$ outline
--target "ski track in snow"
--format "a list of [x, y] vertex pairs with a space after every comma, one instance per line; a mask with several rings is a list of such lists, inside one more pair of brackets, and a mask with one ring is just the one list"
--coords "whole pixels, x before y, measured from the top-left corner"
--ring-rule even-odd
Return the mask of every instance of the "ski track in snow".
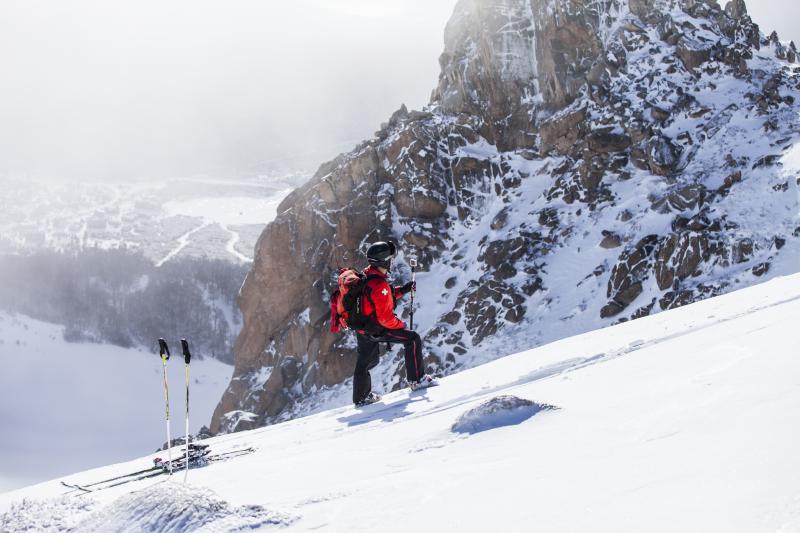
[[212, 222], [204, 220], [196, 227], [180, 236], [177, 240], [178, 244], [160, 260], [156, 263], [156, 267], [160, 267], [171, 259], [179, 254], [190, 242], [190, 237], [199, 231], [211, 225]]
[[232, 230], [226, 225], [222, 225], [223, 230], [227, 231], [231, 234], [231, 238], [226, 244], [226, 250], [239, 261], [243, 263], [249, 263], [253, 260], [237, 251], [235, 247], [240, 239], [240, 235], [236, 232]]

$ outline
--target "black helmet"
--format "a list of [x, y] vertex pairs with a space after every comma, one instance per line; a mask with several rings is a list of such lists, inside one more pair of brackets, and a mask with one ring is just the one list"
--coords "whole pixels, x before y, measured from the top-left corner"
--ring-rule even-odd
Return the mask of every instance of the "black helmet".
[[378, 267], [382, 267], [388, 269], [391, 265], [392, 260], [396, 254], [396, 247], [394, 243], [390, 242], [376, 242], [367, 248], [367, 257], [369, 264]]

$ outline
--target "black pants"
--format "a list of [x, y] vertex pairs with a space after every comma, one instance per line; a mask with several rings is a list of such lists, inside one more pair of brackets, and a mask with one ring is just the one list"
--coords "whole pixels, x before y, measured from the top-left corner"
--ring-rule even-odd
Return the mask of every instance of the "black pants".
[[353, 388], [353, 402], [357, 403], [364, 399], [371, 392], [371, 379], [369, 371], [379, 363], [379, 344], [383, 342], [404, 344], [405, 353], [405, 364], [408, 381], [418, 381], [424, 374], [424, 365], [422, 355], [422, 344], [419, 334], [410, 330], [386, 330], [383, 335], [375, 337], [367, 335], [357, 334], [357, 343], [358, 357], [354, 373]]

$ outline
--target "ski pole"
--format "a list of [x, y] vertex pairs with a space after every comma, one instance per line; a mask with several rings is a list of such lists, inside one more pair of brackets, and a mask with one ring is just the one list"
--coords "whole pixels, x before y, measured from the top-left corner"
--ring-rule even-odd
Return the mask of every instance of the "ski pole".
[[185, 363], [186, 387], [186, 401], [185, 424], [185, 432], [186, 436], [185, 440], [186, 456], [186, 460], [184, 482], [186, 482], [188, 476], [189, 460], [189, 367], [191, 356], [188, 343], [186, 339], [181, 339], [182, 352], [184, 357]]
[[172, 474], [171, 445], [170, 420], [169, 407], [168, 385], [166, 363], [170, 356], [169, 348], [164, 338], [159, 338], [158, 340], [160, 351], [160, 356], [162, 360], [165, 399], [166, 409], [166, 421], [167, 445], [169, 464], [169, 473]]
[[411, 305], [410, 322], [410, 329], [414, 329], [413, 320], [414, 314], [415, 288], [415, 272], [417, 264], [417, 260], [412, 258], [409, 262], [411, 267], [412, 277]]

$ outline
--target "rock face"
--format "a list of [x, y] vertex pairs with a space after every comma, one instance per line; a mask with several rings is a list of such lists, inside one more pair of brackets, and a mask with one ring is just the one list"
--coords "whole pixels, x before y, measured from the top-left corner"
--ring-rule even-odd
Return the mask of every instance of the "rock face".
[[[402, 249], [393, 273], [398, 282], [409, 278], [408, 259], [419, 260], [417, 328], [424, 338], [428, 368], [441, 373], [454, 372], [513, 351], [719, 294], [791, 269], [787, 250], [800, 248], [797, 177], [800, 173], [799, 67], [795, 66], [796, 47], [760, 33], [740, 0], [721, 6], [712, 0], [460, 0], [446, 29], [439, 82], [425, 111], [398, 110], [376, 136], [321, 167], [312, 179], [287, 197], [257, 243], [254, 265], [240, 292], [244, 326], [235, 346], [235, 374], [214, 415], [213, 432], [236, 431], [292, 418], [324, 405], [347, 403], [355, 358], [353, 337], [328, 333], [329, 298], [339, 266], [364, 266], [364, 244], [380, 239], [394, 239]], [[402, 385], [401, 355], [394, 349], [373, 373], [374, 386], [385, 391]]]

